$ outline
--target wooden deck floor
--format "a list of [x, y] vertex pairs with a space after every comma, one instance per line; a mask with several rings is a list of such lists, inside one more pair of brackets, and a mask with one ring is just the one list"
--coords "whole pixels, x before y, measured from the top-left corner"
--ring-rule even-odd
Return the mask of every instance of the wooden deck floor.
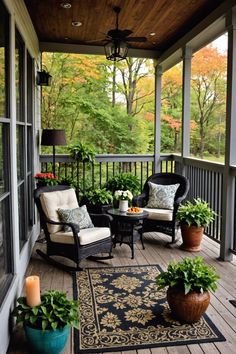
[[[211, 295], [211, 303], [207, 311], [208, 315], [226, 338], [227, 342], [222, 342], [205, 344], [159, 348], [109, 353], [112, 354], [168, 354], [184, 354], [189, 353], [196, 354], [205, 353], [214, 354], [218, 353], [229, 354], [236, 354], [236, 308], [229, 303], [229, 299], [236, 299], [236, 261], [230, 262], [221, 262], [217, 260], [219, 253], [219, 246], [213, 241], [205, 237], [202, 244], [202, 251], [197, 254], [204, 258], [207, 264], [215, 266], [220, 278], [217, 292]], [[187, 256], [196, 256], [193, 253], [182, 251], [178, 248], [179, 242], [172, 248], [165, 247], [166, 241], [170, 240], [164, 235], [153, 233], [145, 234], [144, 240], [145, 242], [145, 250], [142, 250], [140, 243], [137, 243], [135, 251], [135, 260], [130, 260], [130, 250], [127, 245], [117, 246], [114, 250], [114, 259], [102, 262], [83, 261], [82, 265], [85, 267], [111, 265], [111, 266], [130, 265], [160, 264], [164, 270], [170, 261], [178, 261]], [[33, 253], [26, 275], [35, 274], [40, 275], [41, 283], [41, 290], [56, 289], [66, 291], [72, 299], [72, 281], [70, 275], [45, 263], [37, 254]], [[22, 334], [22, 330], [17, 328], [13, 334], [11, 343], [8, 352], [10, 354], [18, 354], [29, 353], [24, 337]], [[72, 335], [64, 352], [66, 354], [73, 354], [73, 336]], [[42, 244], [36, 243], [36, 248], [45, 246]]]

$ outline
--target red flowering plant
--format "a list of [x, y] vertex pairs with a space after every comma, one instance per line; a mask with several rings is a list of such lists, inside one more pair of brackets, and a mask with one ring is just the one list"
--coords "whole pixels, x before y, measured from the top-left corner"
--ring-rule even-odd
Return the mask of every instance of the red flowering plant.
[[59, 184], [58, 183], [58, 176], [57, 176], [52, 173], [37, 173], [34, 177], [37, 181], [38, 186], [55, 185]]

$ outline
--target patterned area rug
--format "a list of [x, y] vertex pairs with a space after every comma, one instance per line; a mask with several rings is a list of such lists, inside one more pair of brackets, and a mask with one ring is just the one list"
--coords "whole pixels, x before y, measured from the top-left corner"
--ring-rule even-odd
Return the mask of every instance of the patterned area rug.
[[235, 307], [236, 307], [236, 300], [229, 300], [230, 303]]
[[81, 272], [77, 272], [75, 282], [75, 290], [77, 292], [80, 303], [80, 330], [75, 332], [75, 353], [97, 353], [109, 351], [122, 351], [126, 350], [167, 346], [186, 345], [196, 343], [202, 343], [226, 340], [207, 316], [202, 317], [200, 321], [192, 325], [180, 323], [171, 316], [166, 299], [166, 291], [156, 291], [155, 277], [161, 272], [161, 268], [155, 264], [149, 266], [134, 266], [88, 269]]

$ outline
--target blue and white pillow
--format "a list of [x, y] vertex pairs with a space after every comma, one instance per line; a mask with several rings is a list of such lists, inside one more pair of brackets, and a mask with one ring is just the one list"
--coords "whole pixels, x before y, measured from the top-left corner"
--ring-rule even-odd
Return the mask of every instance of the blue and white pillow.
[[149, 198], [148, 203], [146, 206], [147, 208], [168, 209], [173, 209], [175, 195], [177, 190], [180, 185], [181, 184], [163, 185], [155, 184], [151, 182], [148, 182], [149, 188]]
[[[80, 229], [90, 228], [94, 227], [94, 226], [90, 217], [87, 211], [87, 209], [86, 205], [81, 206], [83, 207], [79, 207], [72, 209], [62, 209], [60, 208], [57, 210], [59, 215], [60, 220], [63, 222], [73, 223], [79, 225]], [[72, 231], [70, 226], [66, 225], [64, 227], [64, 232], [68, 232]]]

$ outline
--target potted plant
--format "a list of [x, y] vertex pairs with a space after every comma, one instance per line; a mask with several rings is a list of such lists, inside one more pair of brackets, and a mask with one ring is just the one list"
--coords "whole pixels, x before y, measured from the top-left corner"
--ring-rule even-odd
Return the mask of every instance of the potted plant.
[[116, 190], [114, 194], [114, 199], [119, 201], [119, 209], [121, 212], [125, 212], [127, 211], [129, 206], [129, 202], [131, 202], [133, 197], [132, 193], [128, 190]]
[[195, 252], [200, 250], [201, 248], [200, 244], [203, 236], [204, 228], [210, 224], [213, 221], [216, 214], [209, 206], [207, 202], [197, 198], [193, 203], [189, 201], [179, 207], [176, 218], [180, 223], [181, 231], [183, 242], [181, 246], [180, 245], [181, 249], [188, 251], [193, 251]]
[[27, 304], [27, 297], [21, 297], [17, 299], [18, 304], [13, 311], [13, 316], [15, 316], [18, 323], [23, 323], [26, 337], [32, 348], [34, 353], [49, 354], [47, 353], [58, 354], [62, 352], [67, 342], [70, 327], [78, 328], [79, 322], [78, 305], [78, 301], [68, 300], [65, 293], [53, 290], [41, 294], [41, 304], [32, 307]]
[[112, 178], [108, 179], [108, 180], [105, 185], [105, 188], [110, 191], [111, 191], [113, 195], [117, 190], [128, 190], [134, 195], [138, 194], [140, 191], [140, 182], [139, 177], [131, 173], [122, 173], [120, 174], [114, 175]]
[[159, 290], [168, 286], [167, 295], [167, 300], [172, 313], [178, 320], [188, 323], [193, 323], [199, 320], [202, 315], [206, 310], [210, 302], [210, 295], [209, 290], [215, 291], [217, 287], [217, 281], [220, 277], [215, 273], [215, 269], [206, 265], [201, 257], [191, 258], [186, 257], [180, 263], [170, 263], [166, 271], [157, 276], [156, 281]]
[[101, 213], [105, 210], [103, 209], [110, 207], [113, 200], [113, 197], [110, 191], [109, 191], [104, 188], [96, 188], [94, 189], [89, 189], [82, 198], [80, 204], [86, 204], [87, 208], [90, 213]]
[[93, 149], [93, 148], [86, 144], [81, 142], [78, 143], [73, 145], [70, 145], [68, 148], [71, 157], [79, 162], [86, 162], [90, 163], [94, 162], [95, 158], [95, 153]]
[[57, 185], [58, 183], [58, 176], [57, 176], [50, 172], [45, 173], [41, 172], [36, 174], [35, 174], [34, 178], [36, 179], [37, 183], [37, 187], [45, 186], [50, 185]]

